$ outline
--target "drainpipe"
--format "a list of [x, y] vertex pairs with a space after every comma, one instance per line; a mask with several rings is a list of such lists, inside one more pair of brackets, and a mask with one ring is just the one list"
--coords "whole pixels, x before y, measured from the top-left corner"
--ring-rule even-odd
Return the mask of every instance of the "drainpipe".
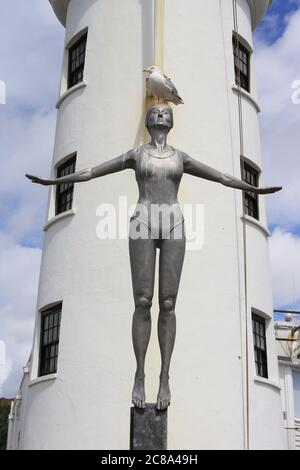
[[155, 18], [154, 35], [154, 39], [155, 43], [154, 45], [155, 65], [159, 67], [163, 73], [164, 69], [164, 23], [165, 9], [164, 0], [155, 0]]

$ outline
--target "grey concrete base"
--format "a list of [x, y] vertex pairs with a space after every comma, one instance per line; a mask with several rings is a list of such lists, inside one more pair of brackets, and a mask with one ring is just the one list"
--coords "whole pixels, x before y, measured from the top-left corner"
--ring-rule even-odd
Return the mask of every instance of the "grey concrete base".
[[146, 408], [143, 410], [132, 407], [131, 410], [130, 450], [167, 450], [167, 411], [158, 411], [156, 408], [156, 404], [146, 404]]

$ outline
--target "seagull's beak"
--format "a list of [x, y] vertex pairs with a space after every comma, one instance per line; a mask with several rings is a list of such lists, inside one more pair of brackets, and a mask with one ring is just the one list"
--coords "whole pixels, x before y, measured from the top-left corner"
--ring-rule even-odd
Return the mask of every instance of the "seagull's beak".
[[144, 67], [143, 72], [146, 73], [150, 72], [150, 68], [145, 68]]

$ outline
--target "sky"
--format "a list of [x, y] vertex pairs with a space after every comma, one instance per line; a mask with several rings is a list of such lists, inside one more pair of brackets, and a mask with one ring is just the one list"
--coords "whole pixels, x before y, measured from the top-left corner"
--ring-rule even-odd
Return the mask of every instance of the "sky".
[[[41, 228], [44, 224], [47, 204], [47, 191], [41, 191], [39, 187], [28, 183], [23, 174], [33, 169], [36, 175], [48, 175], [50, 170], [55, 133], [56, 110], [55, 105], [58, 95], [64, 37], [64, 31], [54, 15], [47, 1], [35, 0], [12, 0], [1, 3], [0, 54], [0, 91], [2, 80], [7, 85], [6, 105], [0, 104], [0, 157], [3, 174], [0, 185], [0, 396], [14, 397], [22, 375], [22, 369], [29, 356], [32, 342], [43, 234]], [[263, 111], [260, 117], [265, 185], [279, 183], [285, 186], [279, 197], [266, 197], [269, 225], [271, 231], [270, 246], [275, 307], [300, 309], [300, 159], [298, 155], [300, 119], [300, 92], [297, 96], [299, 104], [294, 104], [292, 84], [298, 80], [300, 85], [300, 0], [274, 0], [271, 8], [255, 34], [255, 57], [259, 99]], [[6, 344], [6, 365], [3, 364], [3, 344]]]

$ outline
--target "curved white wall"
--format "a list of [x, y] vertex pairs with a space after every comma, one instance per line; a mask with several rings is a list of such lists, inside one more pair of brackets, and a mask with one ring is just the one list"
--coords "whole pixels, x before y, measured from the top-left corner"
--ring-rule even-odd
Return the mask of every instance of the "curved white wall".
[[[255, 28], [265, 13], [267, 8], [272, 2], [272, 0], [247, 0], [249, 8], [251, 9], [251, 16], [253, 29]], [[50, 0], [50, 1], [57, 16], [63, 25], [66, 25], [67, 11], [68, 5], [70, 0]]]
[[[133, 306], [127, 240], [101, 241], [96, 238], [96, 208], [101, 203], [117, 204], [119, 195], [128, 195], [131, 202], [136, 201], [137, 191], [133, 173], [126, 172], [75, 186], [74, 203], [76, 214], [52, 224], [46, 232], [37, 309], [63, 299], [61, 337], [57, 378], [44, 382], [32, 382], [37, 377], [39, 312], [37, 318], [31, 373], [24, 412], [21, 446], [27, 449], [79, 448], [90, 449], [129, 449], [129, 411], [135, 362], [131, 342], [131, 325]], [[181, 191], [181, 202], [205, 204], [205, 243], [202, 251], [187, 252], [177, 307], [178, 333], [171, 371], [172, 405], [169, 411], [169, 449], [244, 449], [246, 424], [245, 375], [246, 348], [243, 258], [242, 194], [236, 191], [185, 175]], [[66, 28], [66, 45], [79, 32], [88, 27], [88, 37], [85, 76], [86, 86], [67, 97], [58, 110], [54, 165], [68, 155], [77, 152], [77, 169], [88, 167], [118, 155], [143, 141], [145, 86], [141, 70], [153, 62], [152, 2], [148, 0], [70, 0]], [[240, 177], [240, 169], [237, 95], [232, 89], [234, 78], [232, 47], [233, 16], [231, 1], [189, 0], [188, 5], [180, 0], [165, 0], [165, 69], [175, 80], [186, 104], [175, 109], [175, 128], [171, 137], [172, 143], [209, 165]], [[250, 444], [252, 448], [281, 448], [284, 442], [279, 391], [274, 384], [278, 383], [278, 374], [273, 346], [272, 323], [268, 329], [270, 380], [263, 383], [255, 381], [251, 323], [251, 307], [268, 315], [272, 315], [272, 299], [266, 234], [257, 226], [247, 224], [250, 417]], [[261, 166], [257, 110], [248, 99], [243, 99], [245, 134], [245, 156]], [[156, 401], [159, 369], [159, 350], [154, 326], [147, 363], [147, 380], [148, 402]], [[239, 33], [252, 45], [251, 15], [247, 0], [239, 0]], [[54, 216], [54, 193], [51, 189], [48, 220]], [[152, 320], [156, 321], [158, 308], [155, 297]], [[65, 91], [64, 65], [61, 93]], [[262, 222], [266, 223], [262, 202]], [[252, 79], [255, 99], [255, 78]]]

